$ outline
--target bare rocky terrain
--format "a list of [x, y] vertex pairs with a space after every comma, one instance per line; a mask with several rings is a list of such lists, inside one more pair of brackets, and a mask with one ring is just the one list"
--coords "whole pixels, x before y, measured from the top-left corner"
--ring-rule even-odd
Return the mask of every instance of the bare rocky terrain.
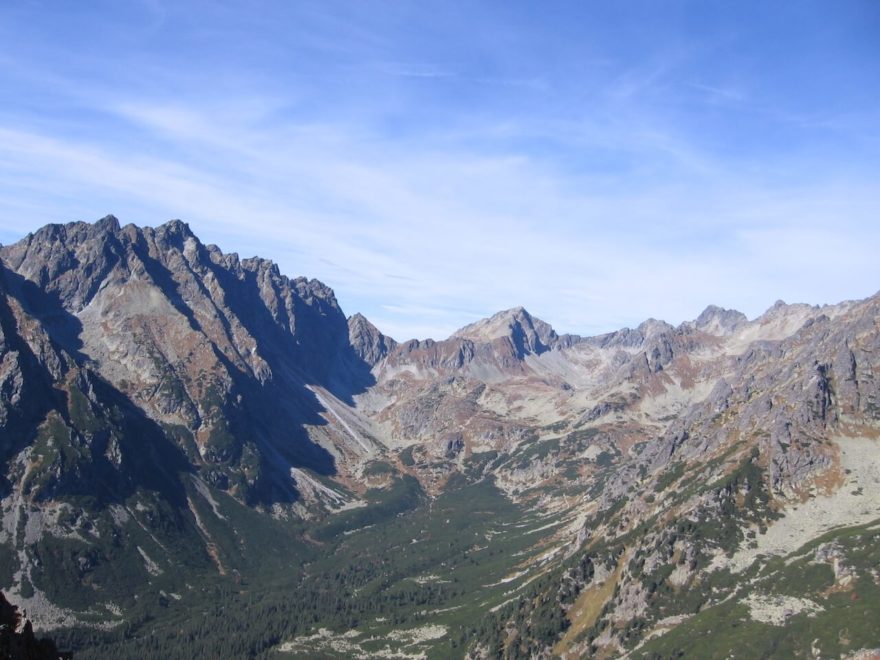
[[[0, 250], [0, 442], [3, 452], [0, 585], [40, 629], [58, 630], [81, 652], [149, 654], [141, 642], [172, 613], [203, 607], [208, 593], [242, 596], [258, 586], [283, 602], [286, 594], [315, 592], [315, 621], [293, 613], [248, 648], [248, 654], [414, 657], [667, 657], [680, 652], [709, 657], [840, 657], [880, 646], [877, 629], [852, 617], [880, 617], [880, 557], [872, 540], [880, 531], [880, 296], [819, 307], [779, 302], [756, 319], [710, 305], [696, 320], [676, 326], [655, 320], [594, 338], [560, 334], [519, 307], [463, 327], [447, 339], [395, 341], [358, 314], [346, 318], [329, 288], [315, 280], [288, 278], [266, 259], [245, 259], [202, 244], [182, 221], [141, 229], [109, 217], [93, 224], [50, 225]], [[738, 648], [731, 621], [758, 641]], [[841, 636], [827, 634], [842, 616], [853, 622]], [[322, 601], [331, 574], [339, 601]], [[804, 625], [820, 632], [808, 640], [795, 635]], [[211, 633], [194, 628], [190, 640], [206, 639]], [[701, 648], [690, 645], [713, 625]], [[348, 607], [361, 614], [337, 618]]]

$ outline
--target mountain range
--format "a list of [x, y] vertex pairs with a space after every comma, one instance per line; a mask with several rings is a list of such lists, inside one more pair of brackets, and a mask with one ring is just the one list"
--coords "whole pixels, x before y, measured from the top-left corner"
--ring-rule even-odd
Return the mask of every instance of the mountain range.
[[316, 280], [288, 277], [264, 258], [243, 259], [202, 242], [178, 219], [155, 228], [122, 225], [110, 215], [95, 223], [52, 224], [0, 250], [0, 508], [0, 587], [34, 625], [80, 657], [634, 657], [872, 657], [880, 642], [880, 296], [823, 306], [777, 303], [757, 319], [713, 306], [678, 327], [657, 320], [595, 337], [560, 335], [520, 306], [466, 326], [444, 340], [394, 341], [359, 314], [346, 318], [331, 289]]

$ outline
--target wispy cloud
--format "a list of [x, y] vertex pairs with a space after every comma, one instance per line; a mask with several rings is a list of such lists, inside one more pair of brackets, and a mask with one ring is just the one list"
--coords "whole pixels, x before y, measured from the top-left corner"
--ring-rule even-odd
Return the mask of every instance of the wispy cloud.
[[417, 78], [454, 78], [458, 75], [451, 71], [445, 70], [428, 65], [418, 65], [411, 63], [382, 63], [377, 67], [380, 72], [391, 76], [395, 76]]
[[[241, 70], [223, 71], [221, 88], [252, 73], [255, 80], [227, 98], [187, 60], [164, 61], [151, 47], [145, 63], [128, 58], [133, 73], [158, 70], [159, 87], [82, 74], [44, 76], [44, 65], [16, 72], [16, 89], [38, 90], [71, 111], [35, 114], [30, 106], [7, 105], [0, 113], [0, 239], [7, 243], [48, 220], [93, 219], [112, 211], [124, 221], [153, 225], [178, 216], [190, 222], [203, 239], [229, 251], [273, 257], [287, 274], [317, 277], [334, 287], [346, 312], [360, 311], [396, 338], [443, 336], [481, 316], [521, 304], [565, 332], [598, 333], [651, 316], [676, 322], [695, 316], [709, 302], [757, 314], [779, 297], [816, 303], [871, 294], [880, 286], [880, 270], [870, 248], [880, 240], [876, 186], [869, 166], [877, 156], [863, 147], [859, 160], [845, 160], [846, 144], [799, 138], [791, 147], [767, 149], [757, 135], [717, 133], [716, 121], [756, 120], [738, 107], [759, 102], [707, 74], [693, 48], [661, 50], [643, 65], [627, 63], [628, 52], [617, 52], [578, 83], [600, 90], [585, 100], [543, 62], [539, 70], [505, 52], [482, 53], [476, 43], [462, 43], [486, 60], [458, 59], [454, 48], [412, 42], [370, 19], [358, 25], [315, 9], [291, 30], [296, 36], [312, 25], [311, 37], [286, 41], [278, 28], [266, 28], [272, 42], [252, 45], [257, 55], [241, 55]], [[266, 51], [281, 56], [322, 53], [319, 67], [293, 62], [265, 73]], [[688, 86], [711, 102], [681, 109], [680, 89]], [[332, 34], [349, 35], [346, 54], [324, 43]], [[199, 28], [241, 33], [233, 18]], [[158, 32], [180, 20], [170, 6]], [[836, 140], [848, 137], [846, 124], [835, 126]], [[708, 105], [723, 116], [702, 116]]]
[[705, 94], [709, 101], [717, 103], [740, 103], [747, 99], [746, 94], [741, 90], [731, 87], [727, 87], [697, 83], [689, 83], [689, 86]]

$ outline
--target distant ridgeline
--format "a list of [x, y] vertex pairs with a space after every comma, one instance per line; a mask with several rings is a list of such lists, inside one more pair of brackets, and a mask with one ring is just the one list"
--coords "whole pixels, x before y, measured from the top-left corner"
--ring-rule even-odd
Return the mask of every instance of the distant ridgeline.
[[560, 333], [519, 306], [462, 328], [447, 339], [394, 341], [358, 313], [346, 318], [330, 288], [313, 279], [287, 277], [269, 260], [242, 257], [202, 243], [180, 220], [150, 229], [107, 219], [47, 226], [0, 251], [0, 590], [4, 590], [1, 658], [57, 658], [55, 644], [34, 639], [32, 626], [81, 660], [300, 657], [548, 658], [552, 657], [663, 658], [866, 657], [880, 643], [880, 296], [819, 307], [778, 302], [756, 319], [716, 306], [677, 326], [656, 320], [591, 338]]

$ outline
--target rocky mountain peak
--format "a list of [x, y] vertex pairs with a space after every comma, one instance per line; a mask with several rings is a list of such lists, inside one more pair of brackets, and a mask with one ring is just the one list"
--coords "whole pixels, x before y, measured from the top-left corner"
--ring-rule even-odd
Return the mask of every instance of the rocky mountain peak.
[[637, 329], [643, 336], [647, 338], [670, 332], [675, 329], [670, 324], [662, 320], [658, 320], [653, 318], [650, 318], [640, 324]]
[[[103, 381], [127, 397], [154, 422], [178, 425], [190, 435], [199, 455], [193, 460], [212, 463], [217, 482], [246, 501], [256, 496], [272, 498], [274, 490], [289, 488], [283, 461], [259, 479], [242, 478], [244, 455], [277, 456], [281, 442], [290, 464], [330, 471], [330, 457], [304, 437], [293, 450], [286, 444], [300, 420], [315, 416], [313, 399], [303, 388], [304, 383], [320, 385], [344, 399], [358, 388], [365, 363], [348, 345], [348, 326], [331, 289], [315, 279], [285, 277], [273, 262], [257, 258], [240, 260], [203, 246], [186, 223], [176, 219], [156, 227], [121, 226], [116, 217], [108, 216], [92, 224], [82, 222], [47, 226], [16, 244], [0, 248], [9, 297], [30, 314], [34, 325], [45, 329], [48, 340], [93, 369]], [[284, 391], [285, 403], [266, 412], [267, 392]], [[385, 340], [378, 334], [371, 356], [387, 350]]]
[[731, 334], [748, 322], [748, 318], [743, 313], [736, 310], [725, 309], [715, 305], [709, 305], [697, 318], [694, 322], [694, 327], [709, 334], [721, 336], [725, 336]]
[[488, 318], [464, 327], [452, 335], [453, 338], [468, 339], [476, 343], [491, 342], [501, 339], [508, 339], [514, 347], [517, 358], [521, 359], [528, 354], [540, 354], [554, 347], [559, 338], [549, 324], [533, 316], [521, 305], [498, 313]]
[[141, 231], [141, 236], [145, 235], [154, 240], [161, 250], [173, 250], [186, 253], [191, 257], [195, 257], [202, 245], [199, 240], [190, 229], [189, 225], [179, 220], [172, 220], [152, 229], [146, 228]]
[[165, 223], [164, 223], [157, 228], [157, 233], [163, 233], [171, 235], [180, 235], [186, 237], [195, 237], [188, 224], [179, 219], [173, 219]]
[[114, 215], [108, 215], [93, 223], [79, 221], [62, 224], [56, 223], [45, 225], [15, 245], [33, 245], [42, 249], [47, 249], [55, 244], [74, 245], [90, 240], [115, 234], [120, 231], [120, 223]]
[[764, 338], [773, 339], [784, 337], [792, 333], [810, 320], [819, 316], [822, 312], [823, 308], [802, 303], [787, 304], [781, 300], [777, 300], [766, 312], [756, 319], [755, 323], [762, 329]]
[[397, 346], [397, 342], [391, 338], [384, 335], [368, 320], [361, 313], [357, 313], [348, 318], [349, 340], [355, 354], [371, 366], [376, 364]]
[[820, 309], [819, 306], [815, 306], [804, 303], [787, 303], [780, 298], [759, 317], [758, 321], [765, 321], [789, 317], [808, 316], [814, 314]]
[[109, 214], [95, 222], [93, 226], [96, 231], [108, 232], [109, 233], [117, 233], [120, 229], [120, 223], [116, 216]]
[[522, 356], [527, 353], [539, 354], [553, 348], [558, 340], [557, 334], [549, 324], [533, 316], [523, 306], [519, 306], [499, 312], [492, 316], [464, 327], [454, 333], [453, 338], [469, 339], [475, 342], [489, 342], [501, 338], [509, 338]]

